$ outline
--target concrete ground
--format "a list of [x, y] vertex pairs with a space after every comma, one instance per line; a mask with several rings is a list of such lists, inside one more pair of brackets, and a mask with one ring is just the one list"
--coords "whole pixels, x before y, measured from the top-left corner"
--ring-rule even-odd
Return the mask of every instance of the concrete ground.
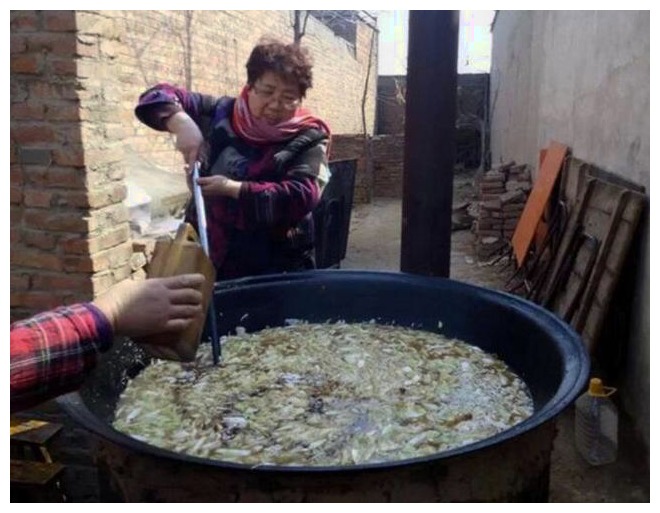
[[[619, 443], [618, 460], [614, 463], [599, 467], [592, 467], [581, 458], [574, 448], [573, 428], [574, 412], [572, 406], [560, 415], [551, 464], [550, 502], [649, 502], [650, 496], [649, 453], [635, 438], [629, 419], [621, 414], [619, 422]], [[370, 205], [357, 205], [353, 210], [346, 258], [341, 265], [341, 269], [361, 269], [398, 271], [400, 259], [401, 200], [377, 198]], [[502, 290], [512, 270], [505, 265], [485, 265], [478, 262], [475, 253], [473, 234], [468, 230], [452, 232], [450, 278], [491, 288]], [[454, 185], [454, 203], [473, 199], [469, 177], [461, 177]]]

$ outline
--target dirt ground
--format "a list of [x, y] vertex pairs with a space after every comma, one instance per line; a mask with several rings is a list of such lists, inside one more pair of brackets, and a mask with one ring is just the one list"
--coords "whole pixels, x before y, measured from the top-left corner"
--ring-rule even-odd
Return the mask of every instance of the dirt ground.
[[[593, 467], [584, 461], [575, 450], [573, 428], [574, 414], [572, 406], [560, 416], [551, 463], [550, 502], [648, 502], [650, 498], [649, 454], [634, 436], [630, 421], [625, 415], [620, 415], [619, 426], [619, 448], [617, 462], [599, 467]], [[341, 265], [341, 269], [399, 270], [401, 225], [401, 200], [378, 198], [368, 205], [357, 205], [353, 210], [346, 258]], [[450, 278], [502, 291], [513, 270], [505, 264], [487, 265], [477, 261], [474, 244], [474, 236], [468, 229], [452, 233]], [[471, 175], [458, 175], [454, 185], [454, 205], [474, 199]]]

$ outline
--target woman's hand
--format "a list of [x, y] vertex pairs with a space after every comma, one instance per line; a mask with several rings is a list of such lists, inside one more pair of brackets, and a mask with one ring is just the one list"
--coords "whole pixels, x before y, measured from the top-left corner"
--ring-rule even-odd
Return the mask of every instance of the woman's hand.
[[176, 148], [182, 155], [186, 165], [185, 167], [189, 188], [191, 188], [191, 177], [192, 167], [195, 161], [201, 159], [204, 145], [204, 140], [200, 129], [190, 116], [184, 112], [177, 112], [167, 120], [167, 130], [176, 136]]
[[221, 175], [214, 175], [216, 176], [200, 177], [197, 182], [200, 185], [201, 191], [205, 196], [226, 196], [238, 199], [242, 183]]

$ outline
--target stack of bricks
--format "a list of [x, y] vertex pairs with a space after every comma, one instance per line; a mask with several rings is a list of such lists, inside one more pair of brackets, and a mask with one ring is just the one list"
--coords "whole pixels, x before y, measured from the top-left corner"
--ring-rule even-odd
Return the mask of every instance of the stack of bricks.
[[491, 170], [483, 174], [478, 184], [479, 198], [478, 216], [473, 226], [477, 239], [477, 254], [480, 259], [486, 259], [492, 257], [507, 246], [513, 235], [525, 205], [528, 195], [531, 190], [531, 176], [527, 165], [516, 165], [512, 162], [497, 169]]

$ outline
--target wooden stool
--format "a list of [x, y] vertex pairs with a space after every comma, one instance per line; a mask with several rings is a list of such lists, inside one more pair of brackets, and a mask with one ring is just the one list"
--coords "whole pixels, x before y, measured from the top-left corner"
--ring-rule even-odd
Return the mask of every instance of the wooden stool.
[[63, 425], [44, 421], [11, 417], [10, 422], [10, 450], [11, 454], [10, 473], [11, 499], [15, 502], [50, 501], [66, 501], [66, 496], [63, 491], [61, 483], [61, 475], [65, 467], [58, 463], [54, 463], [46, 445], [61, 430]]

